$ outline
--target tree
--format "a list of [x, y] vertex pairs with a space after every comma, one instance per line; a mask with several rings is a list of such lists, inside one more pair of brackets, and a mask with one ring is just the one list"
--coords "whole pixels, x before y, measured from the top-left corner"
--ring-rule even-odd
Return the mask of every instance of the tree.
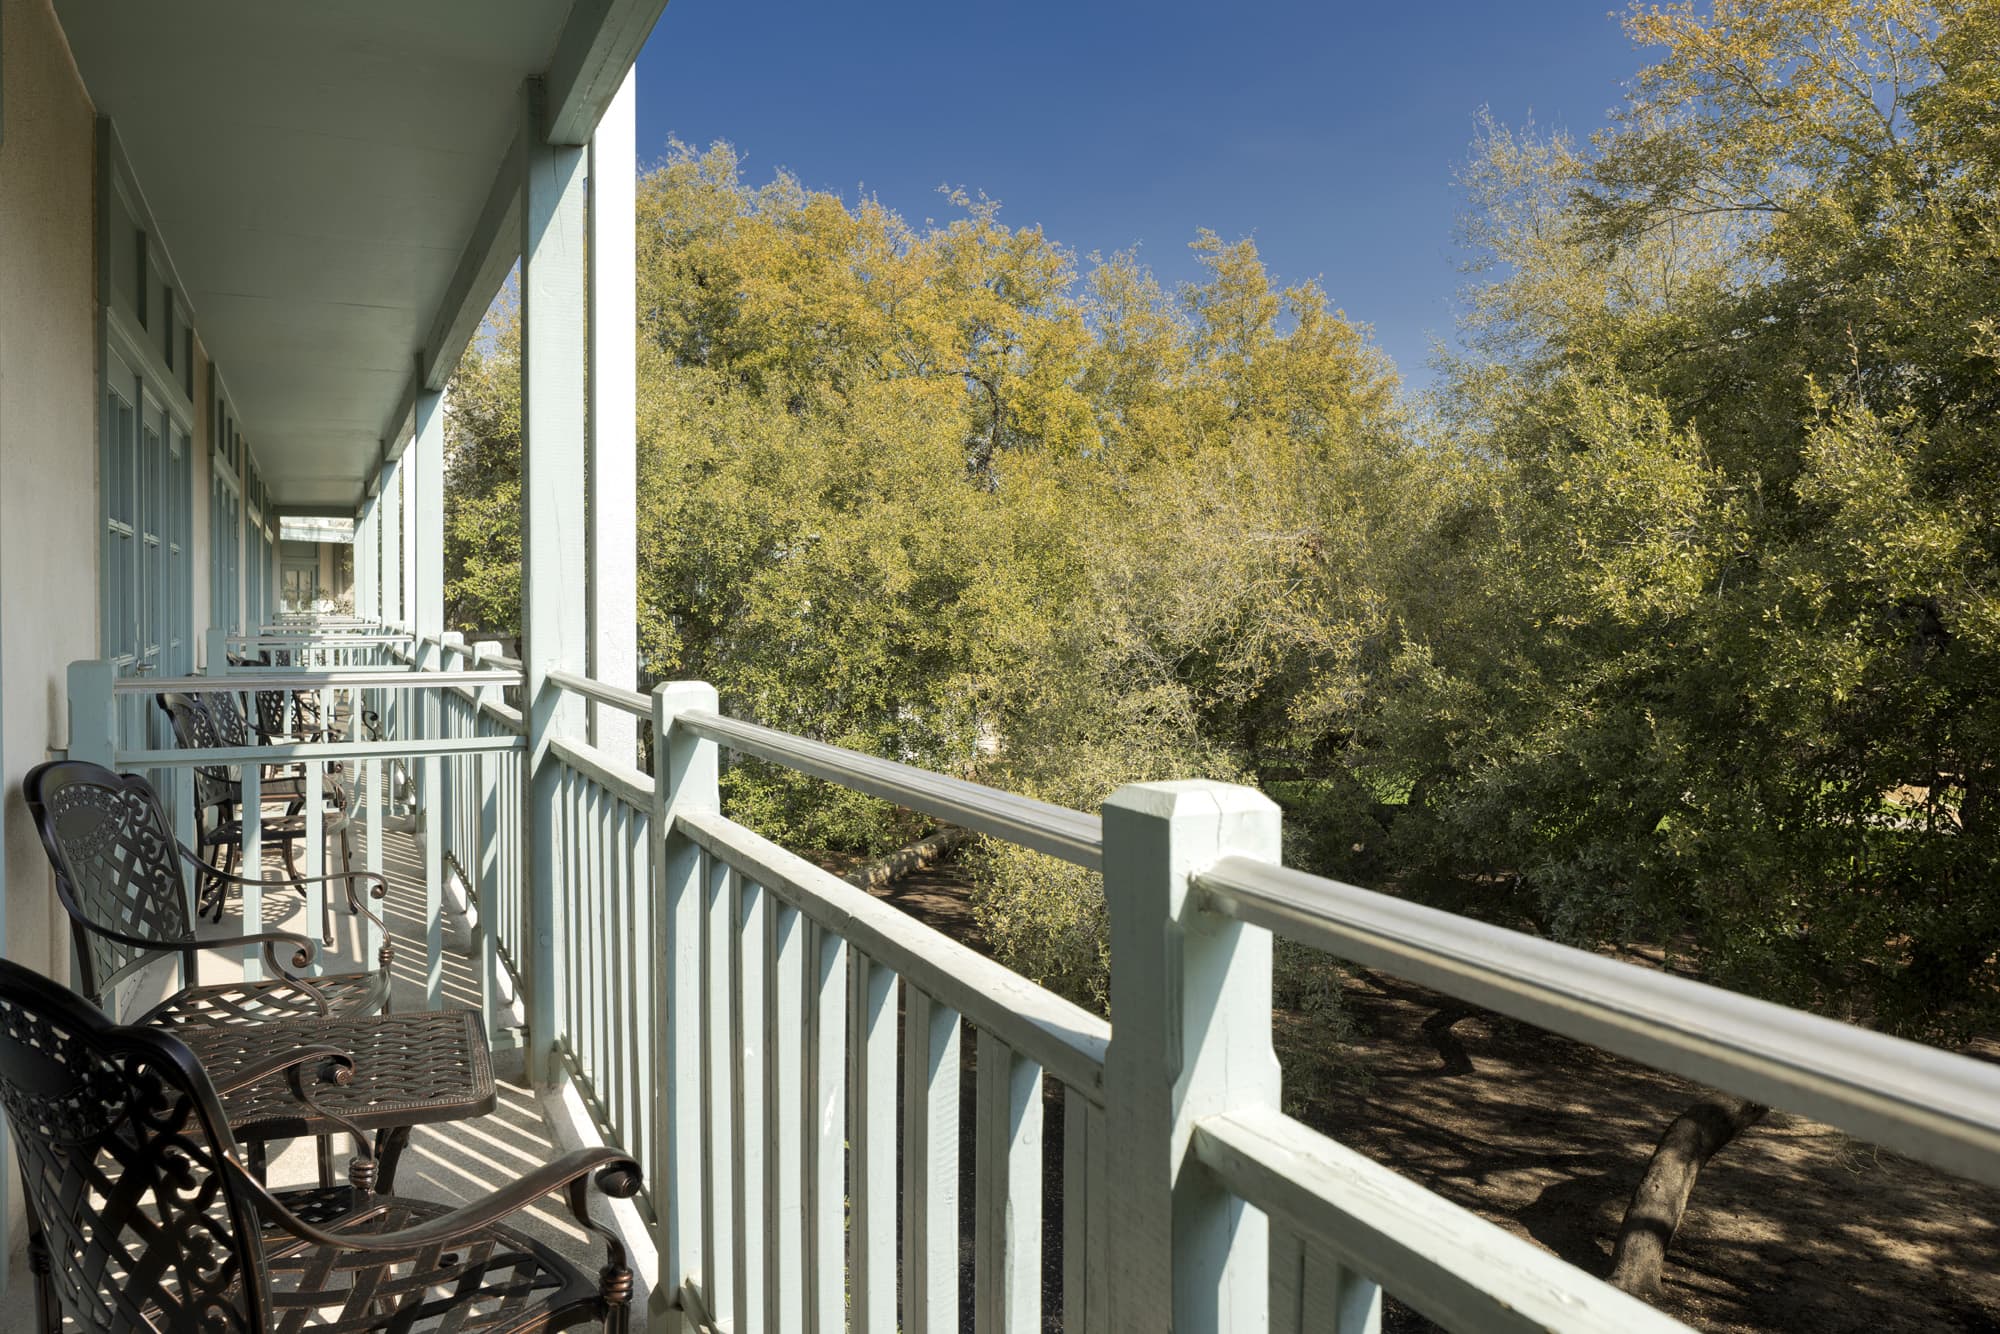
[[503, 293], [460, 360], [446, 396], [445, 606], [448, 622], [463, 631], [518, 634], [520, 603], [520, 420], [518, 379], [520, 336], [518, 309], [508, 291]]
[[[1489, 128], [1470, 174], [1473, 236], [1495, 278], [1473, 292], [1466, 354], [1448, 365], [1440, 425], [1484, 464], [1492, 490], [1464, 496], [1439, 522], [1429, 563], [1475, 594], [1398, 602], [1399, 645], [1370, 702], [1368, 760], [1412, 792], [1396, 834], [1410, 859], [1447, 872], [1511, 867], [1511, 889], [1485, 906], [1584, 945], [1654, 939], [1724, 985], [1948, 1042], [1993, 1019], [2000, 970], [2000, 897], [1992, 810], [2000, 721], [1990, 684], [2000, 663], [1996, 298], [2000, 298], [1999, 13], [1988, 3], [1717, 0], [1707, 11], [1634, 9], [1626, 20], [1634, 39], [1663, 48], [1615, 124], [1588, 145]], [[1637, 1291], [1658, 1286], [1660, 1247], [1639, 1246], [1632, 1229], [1672, 1232], [1700, 1164], [1762, 1111], [1731, 1100], [1705, 1100], [1671, 1129], [1635, 1199], [1618, 1276]]]

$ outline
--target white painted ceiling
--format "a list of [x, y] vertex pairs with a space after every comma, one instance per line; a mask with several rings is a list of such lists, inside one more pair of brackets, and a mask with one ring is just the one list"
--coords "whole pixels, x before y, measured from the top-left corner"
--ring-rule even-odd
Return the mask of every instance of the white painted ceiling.
[[547, 68], [571, 0], [176, 0], [175, 4], [58, 0], [58, 12], [97, 110], [111, 117], [182, 282], [201, 338], [227, 385], [278, 508], [354, 504], [377, 457], [380, 437], [409, 384], [415, 360], [516, 128], [521, 83]]

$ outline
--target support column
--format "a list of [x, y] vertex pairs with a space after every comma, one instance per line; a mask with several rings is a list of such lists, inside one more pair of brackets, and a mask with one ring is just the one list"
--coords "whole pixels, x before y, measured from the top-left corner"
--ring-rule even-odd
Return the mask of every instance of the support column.
[[381, 555], [379, 567], [381, 594], [380, 620], [392, 627], [403, 623], [401, 544], [402, 526], [400, 460], [385, 461], [380, 476], [380, 490], [376, 506], [381, 545]]
[[356, 517], [353, 563], [353, 595], [355, 615], [372, 623], [379, 619], [379, 590], [376, 575], [379, 546], [376, 538], [377, 516], [375, 499], [371, 497], [365, 500]]
[[[589, 148], [589, 396], [589, 675], [607, 684], [633, 690], [637, 685], [636, 498], [635, 425], [636, 402], [635, 287], [636, 73], [629, 71], [593, 134]], [[591, 743], [629, 765], [637, 762], [637, 718], [627, 712], [591, 705]]]
[[417, 552], [417, 496], [416, 459], [407, 451], [398, 462], [401, 526], [399, 583], [404, 624], [414, 630], [417, 615], [418, 587], [416, 576]]
[[420, 385], [416, 396], [414, 436], [406, 454], [414, 484], [411, 511], [410, 543], [414, 556], [410, 597], [415, 634], [441, 638], [444, 632], [443, 593], [444, 392], [424, 389]]
[[584, 517], [585, 355], [584, 150], [545, 143], [542, 85], [530, 80], [523, 99], [523, 181], [520, 277], [521, 330], [522, 538], [521, 624], [528, 749], [524, 829], [531, 927], [528, 991], [528, 1071], [542, 1086], [554, 1082], [556, 938], [573, 924], [556, 920], [562, 870], [555, 834], [558, 799], [558, 769], [548, 747], [552, 737], [580, 738], [584, 721], [580, 700], [548, 682], [552, 668], [578, 672], [586, 668]]

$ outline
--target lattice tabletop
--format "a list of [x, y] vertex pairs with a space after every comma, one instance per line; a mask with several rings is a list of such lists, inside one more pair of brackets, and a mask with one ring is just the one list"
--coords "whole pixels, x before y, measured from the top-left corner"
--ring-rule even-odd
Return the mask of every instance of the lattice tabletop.
[[[351, 1054], [355, 1063], [353, 1082], [345, 1087], [317, 1086], [314, 1095], [330, 1112], [346, 1118], [362, 1130], [394, 1130], [416, 1125], [473, 1118], [492, 1112], [497, 1100], [488, 1046], [475, 1011], [452, 1010], [326, 1020], [285, 1021], [215, 1028], [183, 1027], [174, 1031], [206, 1066], [219, 1071], [308, 1044], [331, 1045]], [[249, 1142], [337, 1133], [341, 1128], [297, 1102], [282, 1072], [222, 1097], [226, 1117], [239, 1140]]]

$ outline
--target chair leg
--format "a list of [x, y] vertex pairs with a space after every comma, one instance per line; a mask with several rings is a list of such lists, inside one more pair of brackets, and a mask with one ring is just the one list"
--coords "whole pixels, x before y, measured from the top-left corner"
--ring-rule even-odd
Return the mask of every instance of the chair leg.
[[44, 1236], [30, 1209], [28, 1220], [30, 1232], [27, 1251], [34, 1292], [35, 1316], [36, 1328], [43, 1334], [58, 1334], [63, 1320], [54, 1294], [51, 1275], [52, 1259]]
[[318, 1163], [319, 1183], [322, 1188], [330, 1188], [336, 1184], [334, 1165], [333, 1136], [328, 1134], [317, 1137], [316, 1146]]

